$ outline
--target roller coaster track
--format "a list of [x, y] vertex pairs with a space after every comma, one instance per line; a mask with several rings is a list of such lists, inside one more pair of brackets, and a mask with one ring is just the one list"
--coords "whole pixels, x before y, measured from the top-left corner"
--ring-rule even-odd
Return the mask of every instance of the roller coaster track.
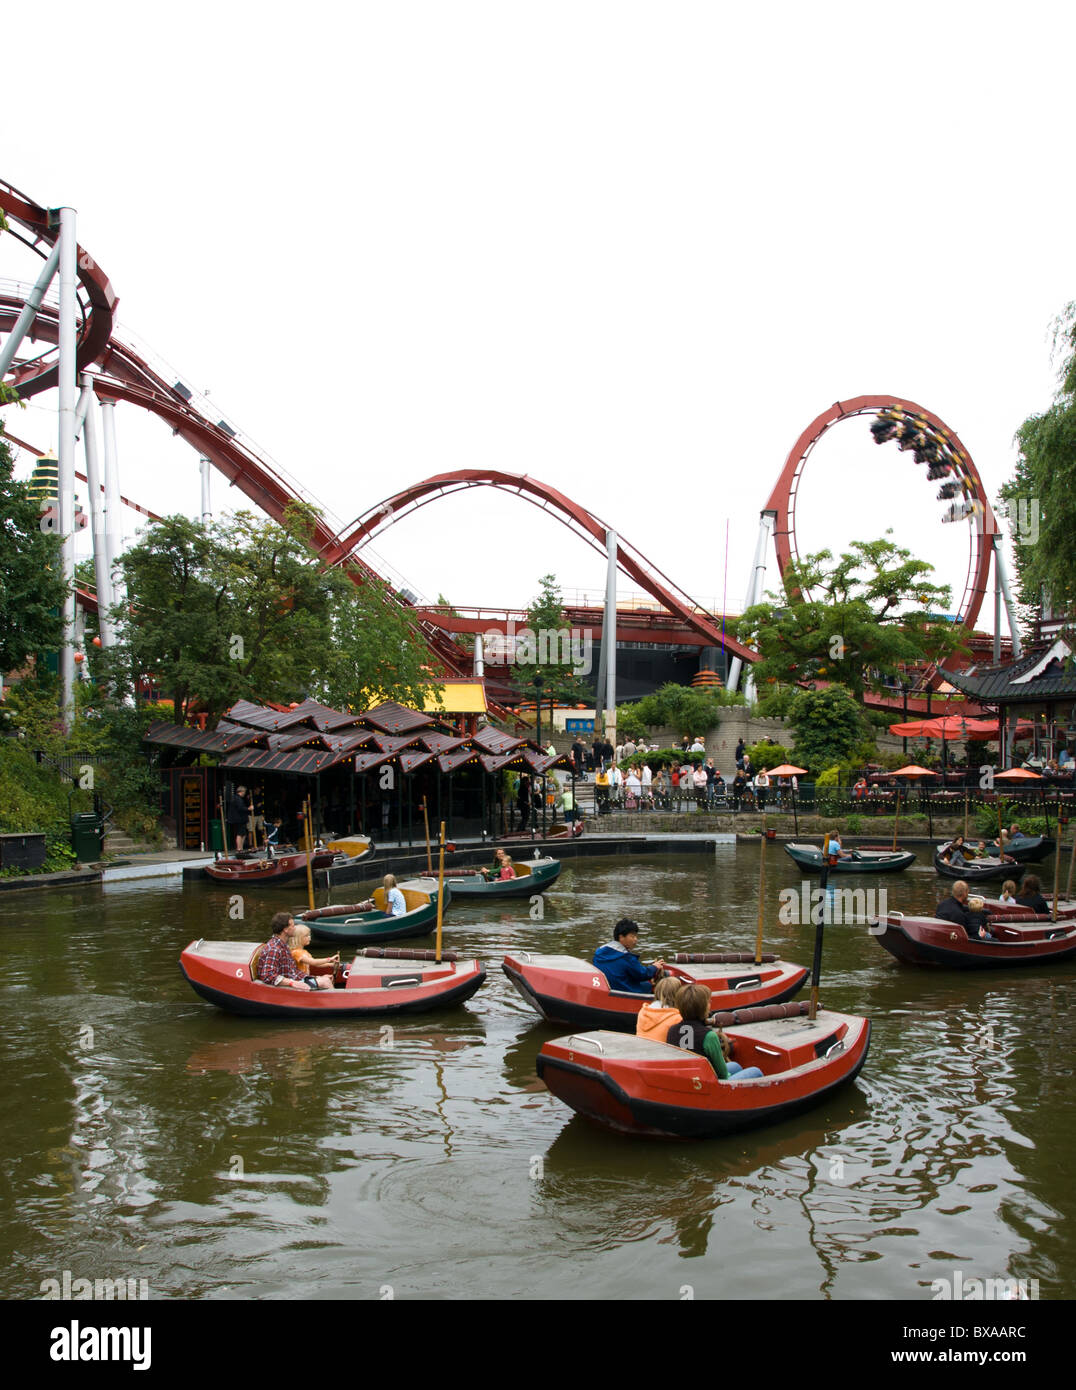
[[[225, 421], [213, 422], [192, 401], [193, 394], [179, 382], [170, 385], [134, 347], [122, 341], [114, 329], [116, 298], [106, 275], [81, 246], [78, 251], [78, 299], [80, 320], [76, 356], [80, 372], [96, 366], [92, 387], [101, 401], [130, 403], [159, 417], [203, 456], [254, 504], [278, 523], [296, 500], [321, 505], [241, 438]], [[358, 553], [377, 531], [432, 501], [464, 488], [488, 485], [519, 496], [553, 516], [592, 548], [604, 555], [607, 525], [558, 490], [531, 477], [493, 470], [463, 470], [435, 476], [396, 494], [338, 533], [322, 515], [314, 521], [312, 541], [326, 562], [344, 567], [360, 583], [366, 578], [385, 581]], [[618, 566], [695, 635], [750, 662], [757, 654], [724, 634], [719, 623], [624, 539], [618, 536]], [[49, 351], [16, 362], [7, 381], [25, 399], [57, 386], [58, 311], [47, 300], [38, 311], [29, 338], [49, 344]], [[8, 232], [45, 261], [59, 232], [52, 214], [0, 180], [0, 209], [8, 219]], [[467, 657], [436, 624], [433, 613], [418, 616], [426, 636], [449, 671], [461, 672]], [[0, 289], [0, 331], [11, 331], [23, 307], [26, 294]]]

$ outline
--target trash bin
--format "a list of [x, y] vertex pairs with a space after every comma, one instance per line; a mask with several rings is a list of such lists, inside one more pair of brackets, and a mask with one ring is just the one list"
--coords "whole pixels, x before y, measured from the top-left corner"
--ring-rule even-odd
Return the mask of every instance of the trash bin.
[[222, 851], [226, 848], [221, 828], [221, 822], [219, 818], [209, 820], [209, 827], [210, 841], [208, 848], [211, 852]]
[[72, 846], [78, 861], [84, 863], [93, 863], [102, 859], [104, 834], [102, 818], [94, 812], [72, 814], [71, 821]]

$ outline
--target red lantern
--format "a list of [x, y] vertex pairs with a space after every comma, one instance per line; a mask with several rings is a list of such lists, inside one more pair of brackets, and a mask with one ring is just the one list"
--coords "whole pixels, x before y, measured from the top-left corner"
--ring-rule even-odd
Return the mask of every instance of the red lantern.
[[85, 658], [83, 652], [75, 652], [73, 658], [76, 663], [82, 663]]
[[100, 636], [94, 636], [92, 640], [93, 645], [99, 648], [102, 646], [102, 642]]

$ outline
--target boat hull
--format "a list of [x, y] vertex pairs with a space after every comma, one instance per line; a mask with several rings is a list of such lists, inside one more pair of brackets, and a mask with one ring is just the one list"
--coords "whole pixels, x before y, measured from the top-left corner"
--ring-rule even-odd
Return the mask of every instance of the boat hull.
[[246, 1017], [338, 1019], [360, 1016], [421, 1013], [454, 1006], [472, 996], [483, 984], [486, 973], [478, 960], [432, 962], [402, 959], [369, 959], [357, 956], [350, 964], [345, 987], [328, 990], [297, 990], [265, 984], [251, 977], [250, 962], [258, 943], [201, 942], [192, 942], [180, 956], [180, 968], [195, 993], [224, 1011]]
[[824, 1101], [832, 1092], [854, 1080], [866, 1060], [870, 1038], [869, 1020], [822, 1010], [814, 1021], [804, 1018], [776, 1020], [727, 1029], [736, 1057], [744, 1066], [763, 1061], [771, 1070], [758, 1080], [720, 1082], [707, 1059], [666, 1045], [610, 1032], [587, 1032], [545, 1043], [537, 1060], [537, 1072], [553, 1095], [578, 1113], [609, 1128], [646, 1137], [685, 1139], [713, 1138], [782, 1121]]
[[[205, 873], [212, 879], [218, 882], [269, 886], [294, 882], [306, 876], [307, 868], [307, 855], [301, 852], [289, 855], [278, 855], [271, 859], [245, 859], [223, 858], [205, 866]], [[327, 850], [313, 854], [311, 869], [327, 868], [335, 861], [335, 855]]]
[[[569, 957], [520, 954], [503, 958], [502, 971], [527, 1003], [548, 1022], [582, 1028], [635, 1032], [639, 1010], [652, 996], [611, 990], [602, 972], [585, 961]], [[703, 984], [712, 991], [711, 1008], [715, 1011], [782, 1003], [793, 998], [808, 980], [809, 970], [780, 960], [758, 966], [750, 963], [736, 966], [711, 965], [705, 968], [669, 967], [682, 979]]]
[[[915, 862], [916, 854], [905, 851], [868, 851], [857, 850], [851, 852], [851, 857], [839, 859], [835, 865], [829, 866], [829, 874], [873, 874], [901, 872]], [[823, 857], [820, 849], [812, 846], [786, 845], [785, 850], [804, 873], [820, 874], [823, 866]]]
[[[306, 922], [316, 940], [343, 944], [376, 944], [396, 940], [421, 937], [429, 934], [436, 928], [436, 903], [431, 903], [394, 918], [379, 911], [348, 915], [339, 919], [325, 917]], [[296, 920], [306, 920], [305, 916]]]
[[[296, 918], [310, 927], [312, 936], [320, 940], [351, 945], [375, 944], [427, 935], [435, 929], [439, 888], [436, 880], [424, 876], [400, 882], [397, 886], [403, 895], [407, 911], [396, 918], [387, 912], [387, 902], [384, 887], [377, 887], [372, 894], [374, 910], [361, 912], [356, 906], [318, 909], [296, 913]], [[447, 908], [451, 900], [451, 890], [447, 882], [444, 887], [443, 908]]]
[[[446, 873], [445, 879], [446, 887], [450, 887], [453, 897], [496, 900], [502, 898], [528, 897], [545, 891], [558, 879], [562, 867], [560, 861], [548, 859], [536, 861], [521, 861], [514, 863], [518, 877], [510, 880], [485, 880], [481, 874], [454, 876]], [[524, 868], [528, 871], [521, 874], [520, 869]]]
[[998, 939], [993, 941], [971, 940], [960, 926], [942, 919], [903, 917], [899, 914], [889, 914], [885, 920], [877, 919], [871, 930], [881, 946], [902, 963], [920, 966], [933, 966], [965, 970], [1001, 969], [1043, 966], [1062, 962], [1076, 956], [1076, 924], [1070, 921], [1052, 922], [1031, 917], [1021, 922], [1014, 914], [990, 921], [990, 928]]
[[1017, 882], [1026, 871], [1027, 866], [1018, 862], [1000, 863], [993, 861], [973, 861], [962, 866], [954, 867], [941, 861], [940, 854], [947, 847], [943, 846], [934, 856], [934, 864], [936, 871], [940, 877], [951, 880], [962, 880], [970, 884], [988, 882], [1004, 882], [1007, 878]]

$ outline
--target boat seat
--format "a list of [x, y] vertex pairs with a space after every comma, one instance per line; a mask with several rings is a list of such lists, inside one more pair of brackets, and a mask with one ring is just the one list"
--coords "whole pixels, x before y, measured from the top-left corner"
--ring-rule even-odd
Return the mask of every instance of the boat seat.
[[258, 981], [258, 968], [263, 951], [266, 943], [262, 943], [257, 946], [250, 959], [249, 966], [251, 979], [254, 983]]

